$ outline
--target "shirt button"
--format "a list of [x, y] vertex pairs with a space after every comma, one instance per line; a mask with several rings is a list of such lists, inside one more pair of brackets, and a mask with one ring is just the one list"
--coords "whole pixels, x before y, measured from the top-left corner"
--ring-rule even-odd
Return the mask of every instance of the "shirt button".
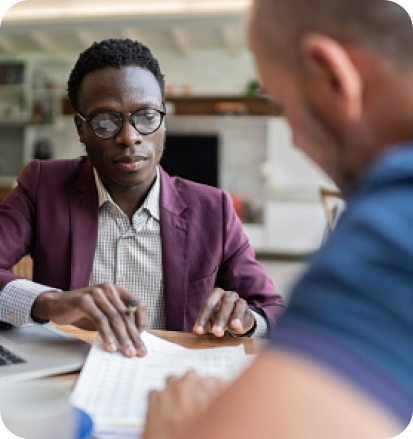
[[8, 317], [10, 321], [14, 322], [15, 320], [15, 314], [16, 313], [12, 312], [8, 314]]
[[126, 281], [126, 276], [120, 276], [119, 279], [119, 281], [124, 282]]

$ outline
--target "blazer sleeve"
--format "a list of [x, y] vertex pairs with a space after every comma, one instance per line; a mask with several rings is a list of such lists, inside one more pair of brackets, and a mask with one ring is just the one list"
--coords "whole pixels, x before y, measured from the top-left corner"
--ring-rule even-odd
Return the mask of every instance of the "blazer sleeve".
[[255, 254], [249, 243], [248, 239], [243, 231], [241, 222], [234, 210], [230, 196], [227, 192], [222, 192], [223, 226], [223, 255], [222, 262], [218, 271], [216, 285], [226, 290], [237, 292], [240, 296], [246, 300], [250, 308], [263, 316], [266, 320], [270, 330], [276, 326], [277, 320], [284, 310], [284, 302], [281, 296], [276, 292], [273, 284], [262, 265], [255, 258]]
[[34, 231], [36, 220], [36, 195], [39, 177], [39, 162], [33, 160], [24, 170], [22, 174], [18, 179], [18, 185], [8, 195], [0, 206], [0, 291], [11, 281], [20, 278], [7, 271], [12, 267], [24, 256], [31, 252], [34, 238]]

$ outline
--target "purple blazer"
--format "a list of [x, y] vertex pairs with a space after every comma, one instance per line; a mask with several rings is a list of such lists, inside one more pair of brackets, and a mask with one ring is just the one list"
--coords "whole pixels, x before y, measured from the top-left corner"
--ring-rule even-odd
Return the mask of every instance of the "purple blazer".
[[[166, 330], [191, 331], [197, 315], [208, 292], [215, 286], [226, 290], [235, 291], [248, 302], [250, 308], [264, 316], [271, 328], [275, 326], [277, 318], [283, 311], [283, 300], [275, 291], [272, 283], [261, 265], [257, 262], [234, 209], [229, 195], [224, 191], [167, 175], [161, 168], [160, 214], [166, 323]], [[0, 289], [17, 277], [7, 271], [25, 255], [30, 253], [34, 261], [33, 281], [67, 291], [87, 286], [91, 275], [98, 232], [98, 197], [91, 164], [87, 157], [80, 157], [74, 160], [33, 161], [27, 166], [18, 180], [18, 185], [6, 198], [0, 206]]]

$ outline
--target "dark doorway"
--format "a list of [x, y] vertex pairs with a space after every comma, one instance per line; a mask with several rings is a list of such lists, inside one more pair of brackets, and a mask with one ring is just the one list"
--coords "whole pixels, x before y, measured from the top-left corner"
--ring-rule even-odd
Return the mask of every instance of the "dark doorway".
[[218, 157], [219, 139], [218, 135], [167, 134], [166, 139], [166, 146], [161, 163], [162, 167], [171, 175], [181, 177], [196, 182], [216, 187], [219, 187], [218, 166]]

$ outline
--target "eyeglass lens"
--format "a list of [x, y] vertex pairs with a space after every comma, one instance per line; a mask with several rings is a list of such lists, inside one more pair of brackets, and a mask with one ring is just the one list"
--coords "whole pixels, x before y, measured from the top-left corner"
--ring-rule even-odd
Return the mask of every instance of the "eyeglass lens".
[[[113, 112], [104, 112], [95, 116], [90, 122], [92, 128], [97, 135], [104, 138], [109, 138], [116, 135], [120, 130], [122, 126], [122, 119], [126, 117], [121, 114]], [[154, 109], [140, 109], [130, 115], [130, 119], [133, 126], [142, 134], [149, 134], [157, 130], [160, 126], [162, 122], [163, 114]]]

